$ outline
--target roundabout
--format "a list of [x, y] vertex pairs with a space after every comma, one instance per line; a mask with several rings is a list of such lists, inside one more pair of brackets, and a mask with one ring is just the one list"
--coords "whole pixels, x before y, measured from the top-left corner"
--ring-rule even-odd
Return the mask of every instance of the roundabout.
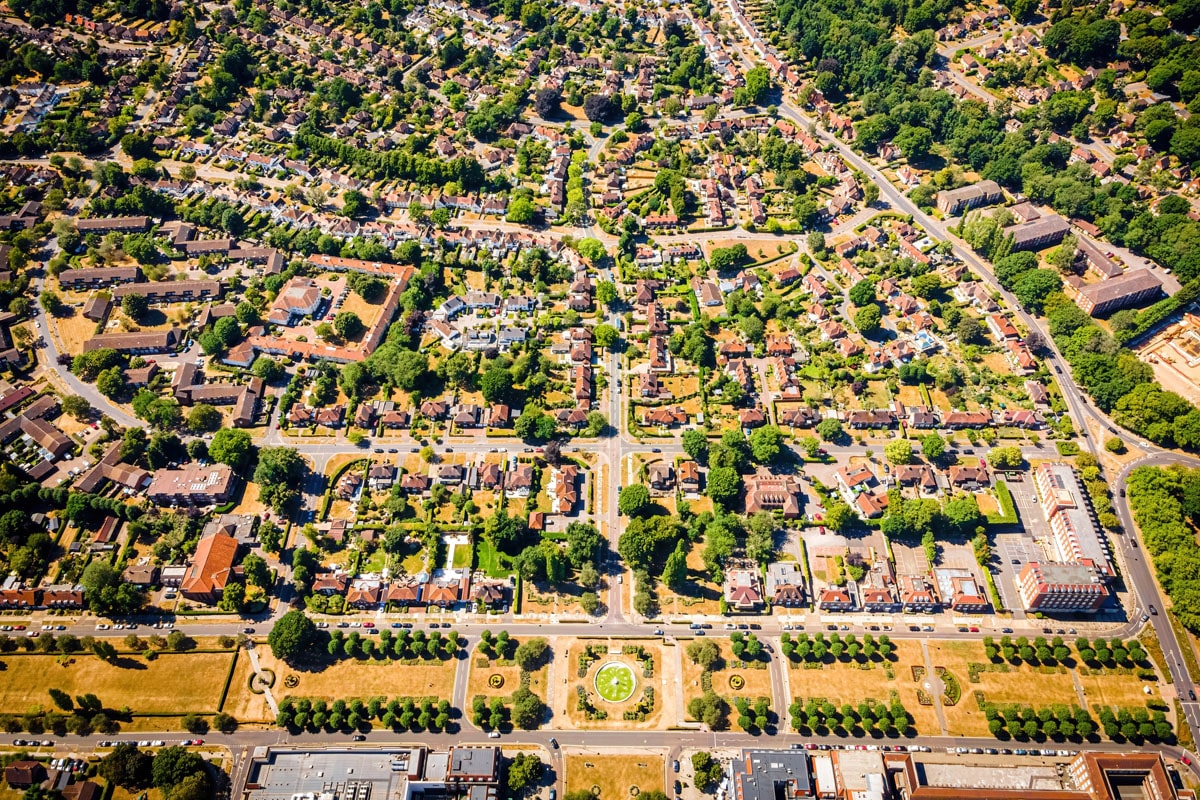
[[605, 664], [597, 671], [595, 679], [595, 687], [598, 694], [606, 701], [612, 703], [620, 703], [626, 701], [633, 695], [637, 683], [632, 669], [626, 664], [614, 661]]

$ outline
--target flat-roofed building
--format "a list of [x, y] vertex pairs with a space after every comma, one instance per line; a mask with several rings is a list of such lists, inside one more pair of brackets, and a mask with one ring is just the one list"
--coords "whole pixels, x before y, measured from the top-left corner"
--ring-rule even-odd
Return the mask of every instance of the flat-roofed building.
[[1106, 580], [1088, 563], [1028, 562], [1018, 575], [1018, 587], [1025, 610], [1033, 612], [1095, 613], [1104, 605], [1110, 595]]

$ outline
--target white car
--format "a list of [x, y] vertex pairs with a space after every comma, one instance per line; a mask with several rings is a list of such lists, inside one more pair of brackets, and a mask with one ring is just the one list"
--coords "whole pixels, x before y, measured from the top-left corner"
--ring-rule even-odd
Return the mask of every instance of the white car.
[[492, 731], [488, 733], [488, 738], [498, 739], [502, 735], [497, 731]]
[[103, 623], [96, 625], [96, 630], [107, 630], [111, 627], [107, 624]]

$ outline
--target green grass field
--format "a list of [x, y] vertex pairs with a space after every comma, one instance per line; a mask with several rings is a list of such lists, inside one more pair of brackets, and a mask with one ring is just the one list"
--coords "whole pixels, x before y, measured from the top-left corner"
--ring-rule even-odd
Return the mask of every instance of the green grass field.
[[620, 703], [632, 696], [636, 683], [632, 669], [624, 664], [615, 662], [602, 666], [596, 675], [596, 689], [603, 699], [613, 703]]

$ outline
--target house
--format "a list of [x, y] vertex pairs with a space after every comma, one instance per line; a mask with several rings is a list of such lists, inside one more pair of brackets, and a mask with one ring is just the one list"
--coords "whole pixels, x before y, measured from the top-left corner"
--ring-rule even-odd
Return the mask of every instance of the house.
[[889, 504], [889, 497], [885, 492], [865, 491], [854, 496], [852, 505], [861, 516], [866, 519], [872, 519], [882, 516]]
[[938, 488], [936, 478], [932, 469], [928, 464], [906, 464], [896, 466], [893, 473], [896, 481], [900, 486], [919, 489], [923, 494], [934, 494]]
[[429, 476], [412, 473], [406, 473], [401, 478], [401, 489], [407, 493], [412, 494], [423, 494], [429, 491], [432, 481]]
[[950, 429], [982, 428], [991, 426], [994, 418], [990, 412], [982, 411], [951, 411], [945, 415], [943, 422], [944, 427]]
[[528, 497], [533, 487], [534, 475], [534, 468], [528, 464], [518, 464], [516, 467], [507, 471], [504, 478], [504, 490], [506, 497], [513, 498]]
[[688, 416], [681, 407], [663, 406], [647, 409], [643, 416], [643, 425], [648, 426], [669, 427], [684, 424], [688, 421]]
[[833, 612], [846, 612], [853, 611], [855, 607], [855, 601], [847, 590], [839, 587], [829, 587], [822, 590], [819, 595], [817, 604], [820, 611]]
[[896, 581], [896, 587], [902, 610], [906, 613], [934, 613], [941, 607], [934, 585], [925, 575], [899, 575]]
[[1069, 231], [1069, 223], [1056, 213], [1025, 222], [1015, 224], [1004, 229], [1003, 234], [1012, 238], [1012, 252], [1027, 250], [1038, 250], [1059, 244]]
[[888, 428], [894, 426], [897, 421], [895, 413], [887, 409], [877, 409], [869, 410], [857, 409], [849, 412], [846, 416], [846, 423], [852, 428], [858, 429], [873, 428]]
[[491, 608], [499, 608], [504, 606], [508, 603], [512, 588], [509, 583], [498, 581], [473, 581], [470, 587], [469, 599], [474, 603]]
[[752, 514], [762, 510], [771, 511], [780, 510], [785, 518], [794, 519], [799, 517], [804, 500], [803, 490], [795, 476], [789, 475], [780, 476], [761, 469], [745, 481], [745, 513]]
[[820, 413], [816, 410], [807, 406], [792, 405], [777, 407], [777, 413], [779, 424], [802, 428], [811, 428], [821, 420]]
[[47, 772], [42, 762], [29, 760], [19, 760], [11, 763], [6, 767], [4, 772], [5, 780], [11, 789], [27, 789], [41, 784], [47, 780]]
[[292, 326], [300, 319], [316, 314], [322, 303], [321, 291], [314, 281], [305, 278], [293, 277], [278, 294], [268, 313], [267, 319], [271, 324], [287, 326]]
[[855, 465], [849, 465], [838, 468], [835, 474], [837, 482], [843, 492], [850, 492], [861, 491], [876, 485], [877, 481], [874, 473], [865, 463]]
[[220, 598], [224, 588], [234, 573], [234, 564], [238, 550], [238, 544], [235, 538], [225, 533], [217, 532], [204, 537], [199, 542], [194, 555], [180, 585], [180, 593], [188, 600], [210, 604], [216, 603]]
[[976, 577], [967, 568], [938, 567], [933, 569], [934, 581], [938, 588], [938, 592], [943, 604], [958, 613], [984, 613], [991, 607]]
[[551, 506], [555, 513], [567, 515], [573, 513], [579, 500], [578, 479], [578, 467], [572, 464], [566, 464], [552, 470], [547, 486], [547, 492], [551, 499]]
[[739, 409], [739, 425], [744, 429], [755, 428], [766, 424], [767, 420], [766, 416], [759, 408], [752, 408], [748, 409]]
[[662, 494], [673, 490], [675, 485], [675, 477], [674, 470], [669, 463], [657, 462], [647, 466], [647, 481], [651, 489]]
[[396, 469], [395, 465], [386, 463], [380, 464], [373, 464], [368, 471], [368, 483], [371, 489], [375, 491], [389, 489], [394, 484], [396, 475]]
[[376, 607], [380, 604], [382, 596], [382, 584], [377, 580], [355, 580], [350, 583], [346, 593], [346, 605], [359, 609], [367, 609]]
[[763, 604], [763, 595], [761, 581], [757, 571], [749, 569], [732, 569], [726, 571], [723, 594], [728, 610], [743, 613], [752, 613], [760, 610]]
[[805, 605], [805, 583], [803, 574], [797, 562], [772, 562], [767, 566], [766, 589], [766, 594], [770, 599], [772, 606], [793, 607], [800, 607]]
[[680, 488], [685, 492], [699, 492], [701, 488], [701, 474], [699, 466], [696, 461], [686, 460], [679, 463], [678, 468], [678, 480]]
[[971, 491], [978, 491], [989, 485], [989, 480], [986, 466], [982, 462], [976, 465], [954, 465], [950, 467], [949, 472], [950, 483], [955, 487]]
[[1006, 316], [998, 314], [991, 314], [986, 319], [986, 324], [991, 333], [998, 341], [1011, 340], [1016, 340], [1020, 338], [1020, 333]]

